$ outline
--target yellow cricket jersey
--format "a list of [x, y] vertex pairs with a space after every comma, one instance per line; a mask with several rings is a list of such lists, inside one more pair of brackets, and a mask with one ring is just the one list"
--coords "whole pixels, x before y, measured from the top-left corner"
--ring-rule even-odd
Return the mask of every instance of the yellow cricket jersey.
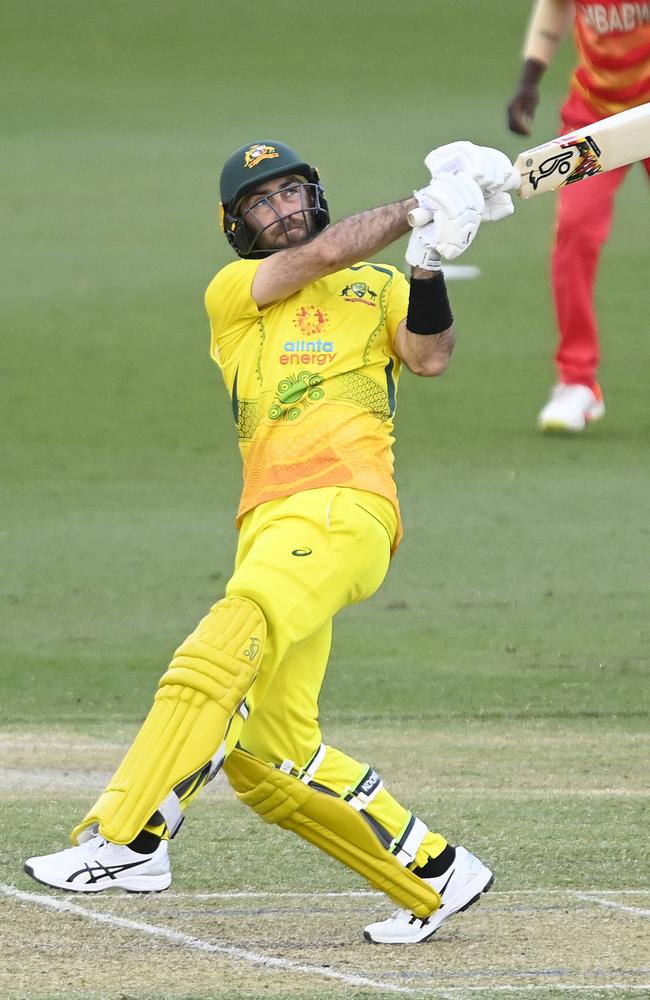
[[393, 266], [362, 262], [314, 282], [282, 301], [259, 309], [251, 296], [252, 281], [261, 261], [237, 260], [219, 271], [206, 291], [206, 306], [211, 326], [211, 355], [220, 367], [231, 398], [244, 467], [244, 483], [237, 516], [238, 525], [247, 511], [267, 501], [312, 489], [330, 486], [353, 487], [389, 499], [396, 510], [398, 529], [395, 546], [402, 532], [393, 472], [393, 419], [400, 362], [392, 345], [398, 326], [407, 314], [409, 288], [405, 277]]

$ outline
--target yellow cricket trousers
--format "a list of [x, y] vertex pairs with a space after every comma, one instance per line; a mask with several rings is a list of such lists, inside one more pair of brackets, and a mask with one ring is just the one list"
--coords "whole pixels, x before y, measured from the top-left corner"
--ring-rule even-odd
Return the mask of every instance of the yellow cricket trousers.
[[[241, 529], [234, 573], [226, 589], [226, 597], [247, 597], [259, 606], [267, 621], [268, 635], [258, 677], [246, 697], [249, 716], [242, 724], [238, 719], [229, 732], [228, 752], [237, 743], [260, 760], [279, 765], [288, 760], [299, 769], [309, 766], [310, 779], [343, 796], [357, 785], [369, 767], [323, 743], [318, 718], [318, 701], [330, 651], [333, 617], [344, 607], [367, 599], [379, 588], [387, 572], [397, 519], [391, 502], [377, 495], [349, 488], [335, 487], [307, 491], [260, 505], [245, 516]], [[383, 788], [366, 810], [397, 839], [413, 816]], [[420, 865], [443, 850], [447, 842], [438, 834], [426, 833], [415, 862]]]

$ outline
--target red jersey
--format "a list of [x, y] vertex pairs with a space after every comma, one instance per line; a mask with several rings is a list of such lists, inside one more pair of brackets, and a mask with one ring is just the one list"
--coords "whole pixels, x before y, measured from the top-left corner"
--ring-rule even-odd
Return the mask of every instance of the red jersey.
[[575, 39], [580, 60], [572, 78], [571, 88], [593, 107], [601, 118], [650, 101], [650, 2], [623, 2], [619, 0], [600, 2], [593, 0], [576, 0]]

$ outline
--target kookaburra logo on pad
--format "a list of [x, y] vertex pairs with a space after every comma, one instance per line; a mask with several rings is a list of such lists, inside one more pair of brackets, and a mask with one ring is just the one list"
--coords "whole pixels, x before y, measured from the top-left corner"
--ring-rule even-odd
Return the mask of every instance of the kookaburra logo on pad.
[[250, 644], [248, 648], [244, 650], [243, 655], [251, 661], [255, 659], [259, 651], [260, 647], [260, 640], [256, 637], [250, 637]]

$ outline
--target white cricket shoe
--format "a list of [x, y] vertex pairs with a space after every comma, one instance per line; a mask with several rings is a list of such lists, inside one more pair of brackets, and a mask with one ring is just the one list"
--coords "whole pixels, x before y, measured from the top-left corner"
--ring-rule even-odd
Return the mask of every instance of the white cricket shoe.
[[154, 852], [150, 854], [137, 853], [127, 846], [110, 843], [101, 836], [97, 835], [78, 846], [45, 856], [34, 857], [27, 860], [23, 870], [38, 882], [57, 888], [82, 893], [98, 892], [113, 888], [134, 892], [157, 892], [168, 888], [171, 882], [170, 865], [166, 840], [162, 840]]
[[596, 386], [594, 391], [586, 385], [558, 383], [552, 390], [549, 400], [538, 416], [538, 424], [542, 431], [579, 432], [585, 428], [586, 424], [602, 418], [605, 413], [605, 406], [600, 388]]
[[492, 872], [477, 858], [461, 846], [456, 848], [455, 861], [442, 876], [425, 880], [441, 895], [441, 906], [426, 919], [422, 919], [405, 909], [398, 910], [388, 919], [368, 925], [364, 931], [364, 936], [370, 943], [403, 944], [423, 942], [432, 937], [444, 921], [454, 914], [466, 910], [491, 888], [494, 880]]

